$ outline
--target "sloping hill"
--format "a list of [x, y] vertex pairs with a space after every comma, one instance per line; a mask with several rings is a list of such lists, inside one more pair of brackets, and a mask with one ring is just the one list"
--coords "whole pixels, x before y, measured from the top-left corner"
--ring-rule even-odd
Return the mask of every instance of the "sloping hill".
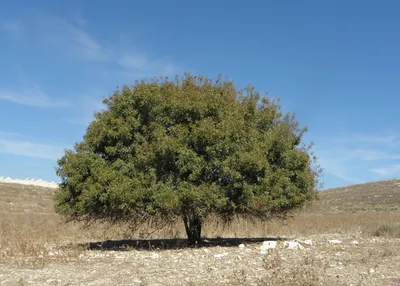
[[[383, 211], [400, 211], [400, 179], [398, 180], [389, 180], [348, 186], [326, 190], [319, 193], [319, 200], [313, 203], [312, 207], [305, 212], [320, 213], [343, 211], [347, 212], [366, 211], [370, 212]], [[42, 213], [53, 213], [53, 208], [52, 197], [55, 189], [40, 186], [17, 184], [19, 183], [5, 183], [0, 181], [0, 212], [25, 213], [29, 212]]]
[[312, 210], [315, 211], [325, 212], [334, 211], [348, 211], [352, 212], [357, 211], [396, 211], [400, 210], [400, 179], [398, 180], [393, 180], [379, 181], [370, 183], [360, 184], [337, 188], [322, 191], [319, 196], [320, 200], [314, 203]]
[[[313, 203], [311, 207], [306, 212], [318, 213], [335, 212], [341, 211], [346, 212], [353, 212], [366, 211], [370, 212], [385, 211], [400, 211], [400, 180], [395, 180], [381, 181], [370, 183], [354, 185], [326, 190], [319, 193], [319, 200]], [[54, 213], [52, 199], [55, 189], [39, 186], [0, 182], [0, 213], [27, 213], [31, 212], [38, 213]]]
[[53, 204], [52, 197], [53, 199], [54, 188], [47, 188], [38, 186], [9, 183], [0, 182], [0, 214], [24, 214], [28, 213], [43, 214], [54, 214]]
[[24, 214], [28, 213], [43, 214], [54, 214], [53, 203], [53, 194], [58, 185], [56, 182], [48, 182], [41, 179], [33, 179], [29, 178], [23, 179], [16, 179], [8, 177], [0, 177], [0, 214]]
[[[176, 281], [187, 281], [194, 285], [212, 285], [222, 276], [230, 278], [222, 285], [287, 285], [289, 280], [296, 285], [388, 285], [396, 277], [400, 277], [400, 247], [399, 243], [400, 233], [400, 179], [343, 187], [321, 192], [319, 201], [313, 203], [312, 207], [283, 223], [278, 221], [252, 223], [244, 220], [239, 220], [225, 228], [217, 220], [211, 221], [204, 227], [204, 236], [208, 238], [259, 238], [270, 240], [281, 238], [311, 239], [313, 244], [302, 250], [278, 249], [263, 256], [260, 252], [261, 244], [252, 244], [245, 242], [245, 247], [230, 247], [224, 246], [193, 249], [174, 249], [147, 251], [91, 251], [76, 246], [93, 242], [124, 242], [132, 238], [140, 238], [144, 233], [145, 243], [152, 247], [152, 239], [180, 239], [184, 237], [184, 228], [180, 222], [164, 230], [155, 230], [145, 226], [134, 233], [117, 225], [111, 227], [95, 224], [88, 228], [78, 223], [65, 224], [54, 211], [52, 200], [54, 189], [37, 186], [6, 183], [0, 183], [0, 281], [5, 285], [51, 285], [57, 284], [68, 285], [108, 285], [112, 284], [131, 285], [133, 281], [141, 281], [139, 285], [176, 285]], [[260, 283], [264, 279], [269, 283]], [[138, 277], [142, 280], [131, 280]]]

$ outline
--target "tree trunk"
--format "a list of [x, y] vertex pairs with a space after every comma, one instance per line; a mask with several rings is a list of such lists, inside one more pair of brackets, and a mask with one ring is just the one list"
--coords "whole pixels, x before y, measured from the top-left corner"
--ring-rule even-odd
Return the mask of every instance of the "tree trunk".
[[202, 220], [199, 216], [191, 215], [189, 216], [184, 216], [183, 218], [185, 226], [185, 228], [189, 243], [191, 245], [199, 243], [201, 240], [201, 236]]

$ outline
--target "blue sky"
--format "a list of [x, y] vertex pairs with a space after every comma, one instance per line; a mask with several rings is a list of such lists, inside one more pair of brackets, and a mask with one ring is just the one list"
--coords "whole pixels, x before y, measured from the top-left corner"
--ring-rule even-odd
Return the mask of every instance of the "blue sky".
[[300, 123], [310, 128], [304, 140], [315, 142], [314, 150], [324, 171], [322, 179], [326, 188], [378, 180], [400, 177], [400, 114], [397, 110], [400, 104], [400, 39], [398, 35], [400, 2], [395, 0], [377, 1], [336, 0], [332, 1], [307, 0], [303, 1], [154, 1], [43, 1], [6, 1], [0, 11], [0, 175], [18, 178], [32, 177], [58, 181], [55, 171], [56, 161], [63, 153], [63, 149], [72, 147], [74, 142], [81, 140], [93, 112], [102, 108], [101, 100], [112, 93], [117, 87], [145, 77], [180, 74], [186, 71], [213, 77], [220, 73], [232, 79], [240, 87], [250, 84], [272, 97], [280, 96], [284, 111], [295, 112]]

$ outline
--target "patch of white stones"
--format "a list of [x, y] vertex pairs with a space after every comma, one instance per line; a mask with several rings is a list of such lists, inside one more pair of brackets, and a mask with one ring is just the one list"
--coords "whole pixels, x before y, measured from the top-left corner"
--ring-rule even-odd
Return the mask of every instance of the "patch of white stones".
[[[299, 240], [295, 239], [297, 240], [285, 241], [280, 241], [274, 240], [264, 241], [260, 248], [260, 254], [264, 255], [274, 249], [279, 248], [294, 250], [303, 250], [303, 249], [312, 247], [313, 243], [312, 240], [308, 239], [304, 240]], [[328, 244], [338, 245], [342, 244], [342, 241], [337, 239], [328, 240]], [[360, 243], [356, 240], [355, 240], [349, 243], [357, 247]], [[241, 248], [246, 247], [242, 244], [238, 246]]]

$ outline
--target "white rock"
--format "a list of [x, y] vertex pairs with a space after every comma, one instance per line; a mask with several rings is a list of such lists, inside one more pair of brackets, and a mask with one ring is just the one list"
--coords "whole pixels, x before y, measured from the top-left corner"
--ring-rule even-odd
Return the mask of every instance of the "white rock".
[[295, 241], [285, 241], [284, 244], [284, 248], [291, 249], [302, 249], [304, 248], [299, 242]]
[[161, 257], [161, 255], [156, 253], [153, 253], [151, 256], [152, 259], [157, 259]]
[[311, 246], [312, 246], [313, 242], [312, 244], [312, 240], [308, 239], [303, 241], [304, 240], [299, 240], [295, 239], [294, 241], [300, 243], [303, 247], [304, 245]]
[[270, 249], [275, 249], [277, 245], [277, 241], [264, 241], [262, 246], [261, 247], [261, 248]]
[[342, 241], [335, 239], [331, 240], [329, 240], [327, 241], [331, 244], [341, 244], [342, 242]]
[[355, 240], [353, 241], [352, 242], [353, 245], [358, 245], [360, 243], [356, 240]]
[[245, 248], [245, 245], [243, 244], [241, 244], [237, 247], [241, 248]]
[[215, 254], [214, 257], [217, 258], [221, 259], [222, 258], [226, 256], [228, 254], [226, 253], [222, 253], [220, 254]]
[[260, 254], [262, 254], [262, 255], [267, 253], [269, 249], [275, 249], [277, 246], [277, 241], [264, 241], [262, 246], [260, 248]]

